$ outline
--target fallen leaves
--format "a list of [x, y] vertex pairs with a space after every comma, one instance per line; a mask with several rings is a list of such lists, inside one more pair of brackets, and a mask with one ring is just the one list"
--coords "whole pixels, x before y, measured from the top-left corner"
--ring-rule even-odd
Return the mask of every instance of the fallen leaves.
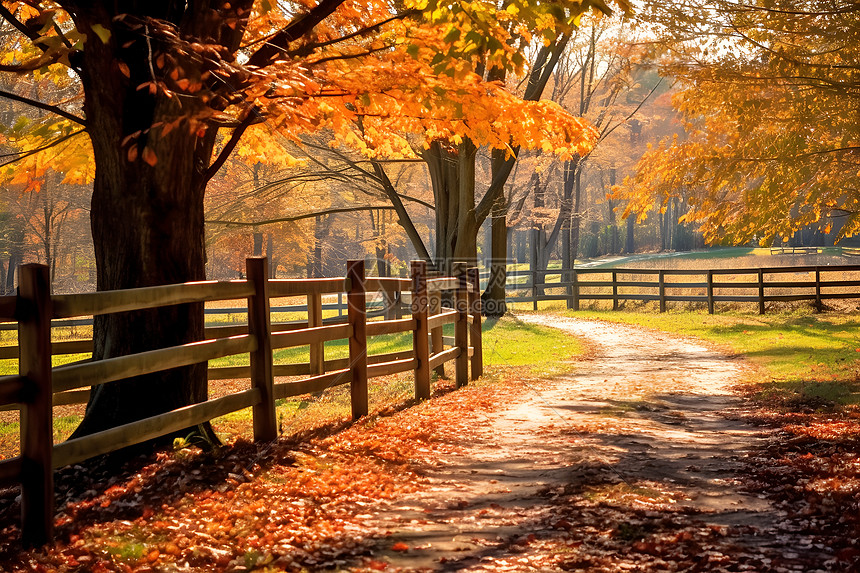
[[[365, 419], [333, 435], [263, 446], [238, 442], [220, 452], [207, 453], [194, 449], [163, 453], [118, 477], [79, 466], [61, 471], [57, 481], [60, 498], [56, 542], [40, 550], [23, 551], [13, 543], [18, 534], [14, 525], [5, 525], [0, 540], [0, 567], [5, 571], [188, 571], [308, 570], [381, 571], [397, 569], [378, 552], [410, 559], [421, 547], [394, 538], [374, 520], [388, 502], [431, 487], [423, 476], [429, 468], [443, 467], [490, 426], [494, 412], [520, 401], [529, 389], [520, 383], [468, 388], [442, 395], [402, 412]], [[774, 571], [825, 568], [847, 571], [860, 561], [860, 549], [855, 541], [860, 533], [860, 457], [854, 416], [782, 417], [784, 424], [765, 447], [738, 454], [741, 482], [750, 492], [771, 498], [776, 505], [772, 526], [765, 531], [743, 523], [731, 527], [706, 523], [707, 516], [685, 504], [685, 490], [667, 481], [622, 478], [605, 463], [569, 465], [565, 484], [542, 491], [543, 502], [520, 508], [451, 496], [421, 514], [420, 524], [446, 522], [484, 529], [513, 528], [513, 536], [463, 537], [461, 546], [484, 549], [493, 558], [460, 563], [457, 552], [444, 556], [445, 565], [476, 571], [576, 570], [609, 571]], [[625, 418], [613, 418], [611, 424], [543, 425], [535, 431], [543, 439], [574, 449], [586, 432], [598, 435], [624, 431]], [[2, 514], [15, 518], [17, 507], [2, 498]], [[723, 474], [707, 478], [734, 485], [737, 476]]]

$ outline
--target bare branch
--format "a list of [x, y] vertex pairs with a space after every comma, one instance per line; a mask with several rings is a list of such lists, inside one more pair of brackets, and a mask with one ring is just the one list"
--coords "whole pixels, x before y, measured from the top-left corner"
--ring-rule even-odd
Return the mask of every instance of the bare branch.
[[54, 105], [46, 103], [2, 90], [0, 90], [0, 97], [26, 104], [27, 105], [50, 112], [86, 127], [86, 121], [83, 119]]
[[10, 11], [0, 3], [0, 16], [7, 21], [29, 39], [35, 42], [40, 39], [40, 35], [26, 26]]
[[412, 9], [398, 14], [392, 17], [362, 29], [338, 38], [323, 42], [314, 43], [310, 43], [290, 53], [291, 56], [307, 56], [315, 50], [321, 48], [326, 47], [350, 40], [354, 38], [364, 36], [375, 32], [387, 24], [392, 22], [410, 17], [419, 15], [421, 11]]
[[388, 210], [392, 210], [395, 208], [387, 204], [380, 206], [358, 206], [328, 209], [299, 215], [265, 220], [253, 222], [216, 220], [206, 220], [205, 222], [209, 224], [216, 224], [228, 226], [249, 227], [286, 222], [292, 222], [323, 215], [342, 213], [349, 213], [357, 211]]

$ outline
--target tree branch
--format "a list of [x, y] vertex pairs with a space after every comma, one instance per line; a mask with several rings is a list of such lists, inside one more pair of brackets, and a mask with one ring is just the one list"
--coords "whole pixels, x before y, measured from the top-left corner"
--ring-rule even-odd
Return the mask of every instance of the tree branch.
[[9, 92], [0, 89], [0, 97], [26, 104], [27, 105], [50, 112], [86, 127], [86, 121], [83, 119], [54, 105], [46, 103]]
[[310, 55], [314, 50], [343, 42], [375, 32], [387, 24], [402, 19], [420, 14], [419, 10], [412, 9], [405, 12], [399, 13], [392, 17], [381, 21], [375, 24], [341, 37], [330, 40], [324, 42], [312, 43], [307, 44], [288, 54], [294, 57], [300, 57]]
[[19, 156], [14, 159], [0, 164], [0, 168], [6, 166], [26, 158], [40, 152], [51, 148], [64, 142], [73, 137], [85, 132], [86, 130], [82, 129], [57, 139], [41, 147], [24, 152], [19, 152], [8, 154], [0, 155], [0, 158], [9, 157], [17, 155]]
[[214, 220], [206, 220], [205, 222], [211, 224], [216, 224], [228, 226], [249, 227], [286, 222], [291, 222], [323, 215], [342, 213], [348, 213], [358, 211], [387, 210], [392, 210], [395, 208], [386, 204], [382, 206], [358, 206], [339, 208], [334, 208], [293, 216], [265, 220], [253, 222]]
[[25, 36], [35, 43], [40, 37], [40, 35], [26, 26], [10, 11], [0, 3], [0, 16], [8, 22]]
[[392, 208], [397, 212], [399, 222], [409, 237], [418, 255], [424, 260], [432, 263], [432, 260], [424, 243], [411, 218], [405, 208], [391, 181], [388, 177], [382, 165], [374, 162], [373, 165], [374, 170], [382, 185], [384, 191], [392, 203]]
[[307, 34], [318, 24], [333, 13], [346, 0], [321, 0], [319, 4], [307, 12], [296, 17], [291, 23], [274, 35], [249, 58], [248, 65], [259, 67], [264, 67], [274, 61], [285, 53], [290, 43], [297, 40]]
[[252, 107], [238, 126], [234, 130], [229, 141], [225, 145], [218, 156], [205, 172], [201, 184], [203, 187], [214, 177], [226, 161], [238, 143], [245, 131], [254, 121], [259, 114], [254, 106]]

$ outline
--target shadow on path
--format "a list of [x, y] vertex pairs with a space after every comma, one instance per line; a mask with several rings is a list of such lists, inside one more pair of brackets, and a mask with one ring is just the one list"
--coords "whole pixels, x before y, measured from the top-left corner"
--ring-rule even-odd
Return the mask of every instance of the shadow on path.
[[[765, 499], [740, 491], [734, 478], [744, 454], [762, 445], [763, 431], [731, 415], [741, 405], [729, 390], [742, 373], [743, 363], [689, 340], [626, 326], [558, 317], [528, 315], [519, 317], [526, 322], [555, 327], [587, 339], [597, 351], [571, 375], [529, 382], [531, 392], [525, 401], [501, 409], [458, 456], [448, 459], [429, 472], [431, 487], [412, 499], [394, 504], [372, 519], [391, 533], [380, 553], [388, 563], [409, 570], [463, 571], [498, 570], [708, 570], [824, 570], [830, 556], [812, 548], [810, 540], [772, 528], [781, 516]], [[409, 551], [390, 551], [395, 544], [409, 546]]]

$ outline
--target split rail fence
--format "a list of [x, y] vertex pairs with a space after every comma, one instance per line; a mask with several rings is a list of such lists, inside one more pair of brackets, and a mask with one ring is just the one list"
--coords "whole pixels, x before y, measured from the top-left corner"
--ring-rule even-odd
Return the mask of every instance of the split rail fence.
[[[844, 300], [860, 298], [860, 265], [840, 265], [836, 266], [810, 266], [704, 270], [608, 268], [594, 269], [575, 269], [568, 271], [515, 271], [508, 273], [507, 291], [527, 291], [530, 295], [507, 296], [507, 301], [513, 303], [532, 302], [535, 311], [539, 301], [567, 301], [569, 307], [578, 311], [581, 301], [611, 301], [613, 310], [617, 310], [623, 301], [658, 302], [660, 312], [666, 312], [668, 303], [685, 302], [706, 303], [709, 313], [714, 314], [717, 303], [729, 302], [756, 303], [760, 314], [765, 314], [767, 303], [780, 303], [798, 301], [811, 301], [820, 310], [825, 300]], [[554, 276], [560, 279], [556, 282], [549, 282], [545, 277]], [[527, 277], [527, 283], [518, 282], [523, 276]]]
[[[0, 348], [0, 358], [18, 358], [19, 374], [0, 378], [0, 405], [21, 410], [21, 456], [0, 461], [0, 487], [21, 485], [22, 532], [25, 542], [37, 544], [51, 539], [54, 514], [53, 469], [185, 429], [238, 410], [252, 407], [254, 440], [269, 441], [277, 438], [275, 400], [323, 391], [334, 386], [349, 384], [353, 418], [368, 415], [368, 379], [413, 370], [416, 399], [430, 398], [432, 370], [444, 372], [444, 364], [453, 360], [457, 387], [482, 375], [481, 306], [477, 269], [462, 267], [457, 277], [430, 277], [425, 261], [412, 262], [411, 279], [365, 277], [364, 261], [349, 261], [346, 278], [269, 280], [265, 258], [247, 259], [247, 280], [220, 282], [212, 281], [72, 295], [51, 295], [48, 268], [40, 264], [20, 267], [18, 295], [0, 297], [0, 321], [18, 323], [18, 345]], [[208, 368], [208, 379], [251, 379], [248, 389], [58, 444], [53, 445], [52, 406], [87, 402], [89, 387], [238, 354], [250, 354], [250, 366]], [[52, 368], [52, 355], [92, 352], [92, 341], [51, 342], [51, 320], [139, 310], [179, 304], [247, 299], [248, 325], [206, 328], [204, 341], [101, 360], [90, 360]], [[271, 323], [270, 298], [307, 297], [307, 321], [275, 324]], [[412, 350], [374, 355], [367, 355], [367, 337], [412, 332]], [[274, 365], [272, 350], [299, 346], [310, 346], [309, 363]], [[323, 320], [322, 296], [346, 292], [347, 316]], [[325, 360], [324, 343], [347, 338], [350, 357], [336, 360]], [[387, 303], [382, 320], [367, 320], [367, 297], [382, 292]], [[454, 337], [443, 336], [445, 324], [454, 324]], [[301, 377], [296, 381], [276, 381], [279, 377]], [[402, 304], [407, 298], [410, 305], [407, 317]]]

